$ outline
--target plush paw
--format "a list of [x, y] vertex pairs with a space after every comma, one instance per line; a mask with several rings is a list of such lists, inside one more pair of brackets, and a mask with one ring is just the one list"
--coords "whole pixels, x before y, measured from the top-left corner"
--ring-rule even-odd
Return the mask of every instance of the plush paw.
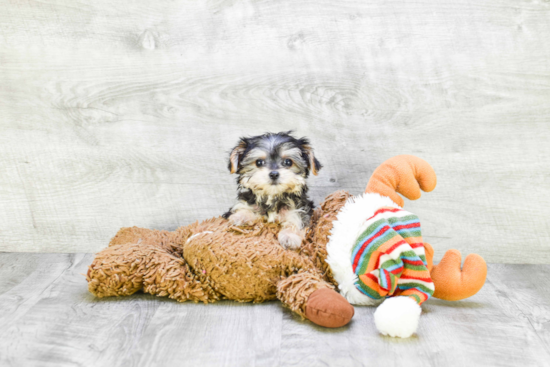
[[279, 243], [285, 248], [288, 249], [295, 250], [299, 248], [303, 239], [301, 235], [293, 230], [289, 229], [283, 229], [279, 232], [278, 239]]
[[257, 218], [255, 214], [249, 211], [245, 210], [234, 212], [228, 219], [231, 224], [235, 226], [244, 226], [252, 224]]
[[397, 297], [387, 298], [376, 310], [374, 314], [375, 323], [378, 330], [381, 334], [395, 337], [408, 338], [417, 330], [419, 319], [421, 312], [421, 308], [412, 298], [403, 296]]
[[308, 299], [305, 312], [306, 318], [318, 325], [331, 328], [341, 327], [349, 323], [354, 315], [354, 308], [346, 299], [334, 290], [326, 288], [321, 288], [313, 292]]

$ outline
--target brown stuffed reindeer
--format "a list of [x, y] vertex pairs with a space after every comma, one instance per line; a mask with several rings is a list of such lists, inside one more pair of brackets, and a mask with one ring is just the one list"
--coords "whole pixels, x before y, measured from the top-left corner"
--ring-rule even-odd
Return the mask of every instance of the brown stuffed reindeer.
[[[261, 302], [277, 298], [293, 311], [319, 325], [337, 328], [348, 323], [354, 314], [352, 304], [376, 304], [383, 301], [375, 315], [376, 326], [384, 334], [407, 337], [416, 330], [421, 303], [431, 295], [448, 300], [459, 300], [475, 294], [483, 285], [486, 275], [486, 264], [479, 255], [468, 255], [462, 270], [460, 252], [449, 250], [438, 265], [432, 267], [433, 248], [422, 240], [419, 227], [410, 226], [418, 221], [415, 216], [401, 209], [403, 202], [396, 191], [411, 199], [418, 199], [421, 190], [430, 191], [436, 186], [435, 171], [424, 161], [414, 156], [397, 156], [383, 163], [373, 174], [365, 194], [355, 198], [343, 191], [333, 193], [316, 209], [299, 252], [285, 250], [276, 239], [280, 224], [259, 221], [247, 227], [235, 227], [220, 217], [181, 227], [174, 232], [144, 229], [135, 227], [121, 229], [111, 241], [108, 247], [97, 254], [87, 273], [90, 292], [99, 297], [130, 295], [140, 290], [144, 292], [177, 300], [209, 303], [224, 299], [246, 302]], [[391, 238], [377, 236], [368, 244], [369, 239], [377, 234], [380, 226], [389, 227], [383, 234], [392, 234]], [[398, 242], [400, 251], [387, 252]], [[401, 225], [409, 226], [405, 231]]]

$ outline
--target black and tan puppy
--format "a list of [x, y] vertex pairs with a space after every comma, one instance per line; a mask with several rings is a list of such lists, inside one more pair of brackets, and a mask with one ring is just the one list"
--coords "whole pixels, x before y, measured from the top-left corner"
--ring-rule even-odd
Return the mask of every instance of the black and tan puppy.
[[229, 160], [229, 169], [231, 173], [237, 173], [238, 192], [237, 197], [239, 201], [223, 216], [237, 226], [246, 225], [262, 217], [271, 222], [281, 222], [282, 228], [278, 236], [279, 243], [286, 248], [294, 249], [299, 247], [304, 235], [304, 228], [309, 222], [313, 209], [313, 202], [307, 197], [308, 188], [305, 181], [311, 171], [315, 176], [322, 166], [314, 156], [313, 151], [307, 138], [294, 138], [290, 132], [268, 133], [258, 136], [246, 138], [241, 138], [237, 146], [232, 150]]

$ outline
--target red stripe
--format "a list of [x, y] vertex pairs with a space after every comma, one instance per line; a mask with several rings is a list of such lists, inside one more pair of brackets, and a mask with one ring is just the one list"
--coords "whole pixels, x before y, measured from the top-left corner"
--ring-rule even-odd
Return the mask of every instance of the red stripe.
[[403, 266], [400, 267], [395, 269], [390, 272], [393, 274], [398, 274], [398, 273], [403, 271]]
[[367, 221], [373, 218], [377, 215], [386, 212], [392, 212], [394, 213], [402, 210], [398, 208], [380, 208], [382, 209], [378, 209], [371, 217], [367, 219]]
[[363, 252], [365, 248], [377, 238], [379, 237], [390, 229], [390, 227], [386, 224], [375, 236], [364, 242], [357, 254], [354, 260], [353, 265], [353, 271], [355, 272], [359, 261]]
[[385, 271], [384, 274], [385, 275], [387, 288], [384, 288], [389, 291], [389, 289], [390, 291], [392, 286], [391, 279], [389, 273], [390, 272]]
[[431, 278], [420, 278], [415, 276], [411, 276], [403, 275], [399, 278], [402, 279], [410, 279], [423, 281], [428, 283], [432, 283], [433, 282]]
[[373, 274], [369, 273], [367, 274], [366, 275], [366, 276], [375, 282], [378, 283], [378, 279]]
[[414, 260], [402, 259], [403, 262], [408, 264], [415, 265], [423, 265], [425, 264], [421, 261], [423, 260]]
[[403, 229], [407, 229], [420, 227], [420, 223], [418, 221], [417, 223], [413, 223], [406, 225], [401, 225], [393, 227], [396, 231]]
[[407, 244], [403, 239], [395, 244], [386, 251], [383, 253], [388, 254], [389, 254], [393, 251], [398, 247], [404, 244]]
[[408, 245], [412, 246], [410, 247], [413, 248], [417, 248], [425, 246], [422, 244], [424, 243], [413, 243]]

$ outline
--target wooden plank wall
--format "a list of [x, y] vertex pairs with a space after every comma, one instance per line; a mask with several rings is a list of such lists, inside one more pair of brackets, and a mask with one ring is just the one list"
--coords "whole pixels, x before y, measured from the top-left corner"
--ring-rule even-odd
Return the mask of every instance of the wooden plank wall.
[[336, 188], [361, 193], [376, 165], [397, 154], [415, 154], [431, 162], [440, 177], [438, 189], [406, 207], [421, 216], [425, 238], [435, 246], [438, 258], [449, 247], [482, 254], [489, 262], [550, 263], [549, 189], [550, 167], [550, 1], [483, 0], [377, 1], [214, 0], [210, 1], [0, 0], [0, 251], [93, 252], [102, 248], [119, 227], [132, 225], [168, 229], [223, 213], [234, 201], [234, 178], [226, 171], [226, 155], [240, 136], [291, 129], [310, 138], [325, 169], [309, 183], [316, 203]]

